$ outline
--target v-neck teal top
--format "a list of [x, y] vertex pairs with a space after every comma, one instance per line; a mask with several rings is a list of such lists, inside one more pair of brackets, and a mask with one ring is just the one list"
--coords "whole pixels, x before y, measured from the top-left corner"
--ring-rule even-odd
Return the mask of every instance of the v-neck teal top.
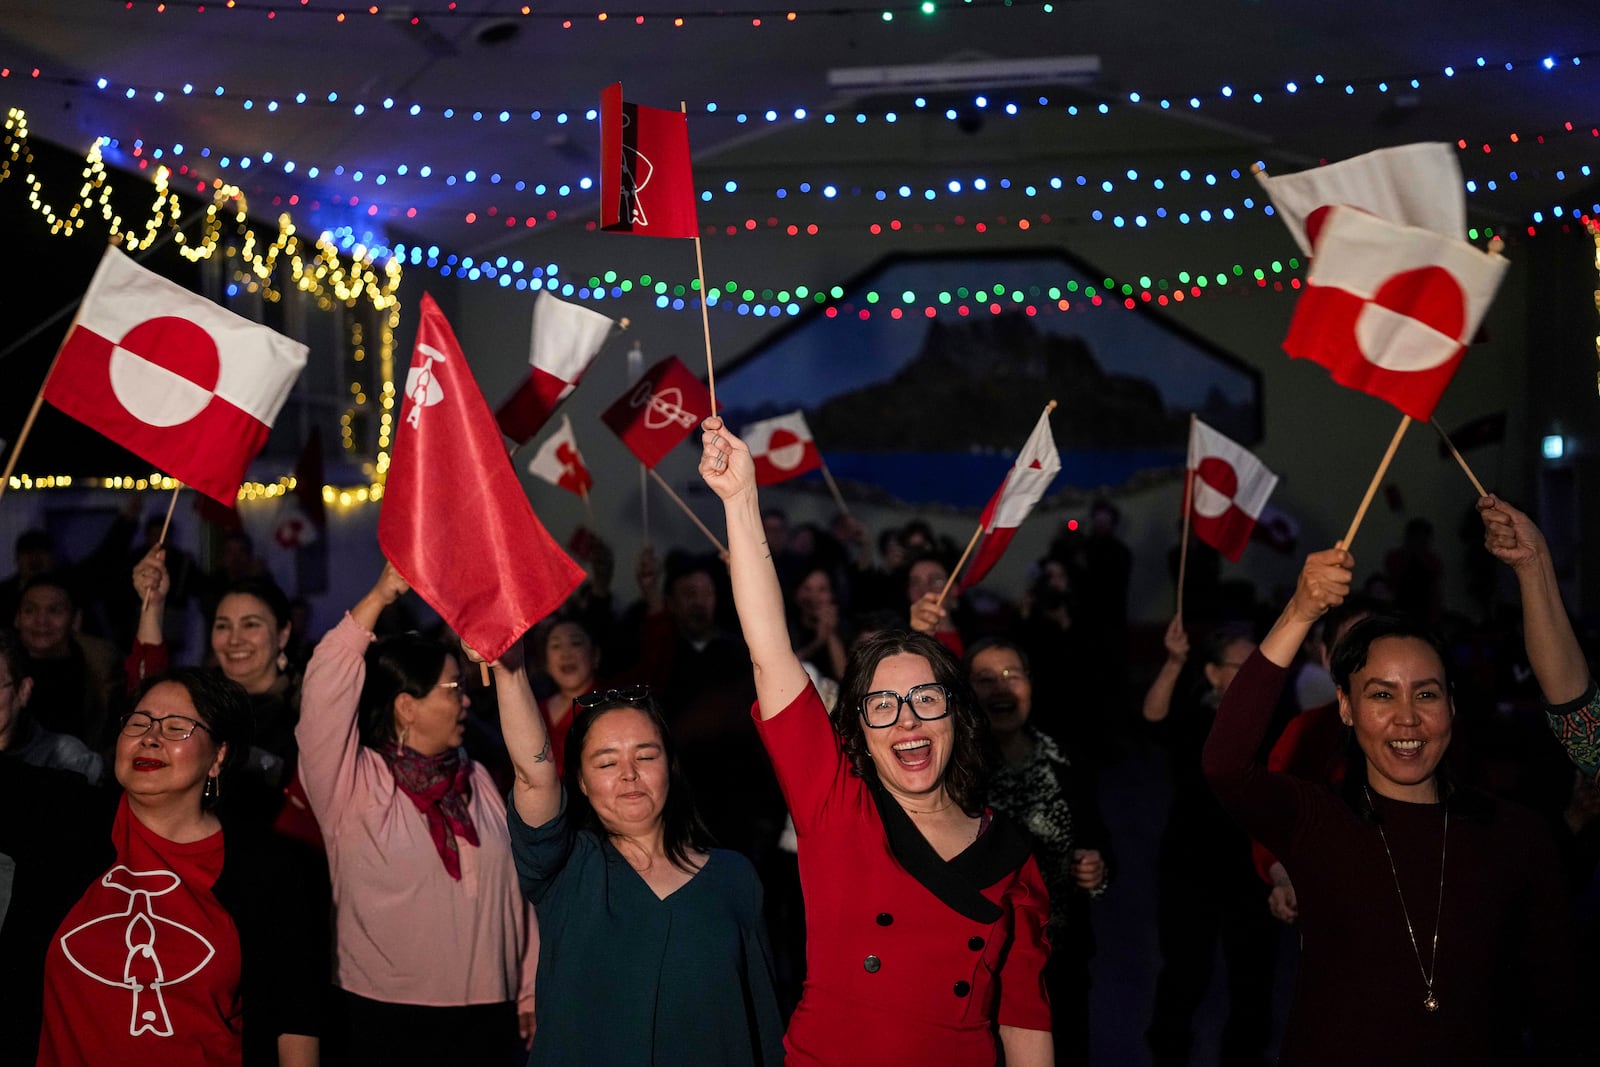
[[535, 992], [537, 1025], [529, 1065], [615, 1064], [630, 1067], [781, 1067], [783, 1028], [773, 984], [771, 957], [763, 920], [762, 888], [752, 865], [739, 853], [716, 848], [693, 878], [662, 900], [610, 843], [590, 832], [569, 830], [564, 795], [560, 814], [540, 827], [528, 827], [508, 801], [507, 818], [521, 889], [536, 908], [540, 944]]

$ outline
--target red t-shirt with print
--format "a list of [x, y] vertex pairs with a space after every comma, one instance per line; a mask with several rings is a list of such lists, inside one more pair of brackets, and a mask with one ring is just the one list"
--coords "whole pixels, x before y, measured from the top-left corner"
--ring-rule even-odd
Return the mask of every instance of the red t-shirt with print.
[[48, 949], [44, 985], [44, 1013], [38, 1065], [117, 1064], [121, 1067], [237, 1065], [241, 1061], [240, 948], [235, 924], [211, 891], [223, 867], [223, 833], [190, 843], [175, 843], [154, 834], [135, 817], [123, 796], [112, 829], [117, 861], [87, 890], [62, 923]]

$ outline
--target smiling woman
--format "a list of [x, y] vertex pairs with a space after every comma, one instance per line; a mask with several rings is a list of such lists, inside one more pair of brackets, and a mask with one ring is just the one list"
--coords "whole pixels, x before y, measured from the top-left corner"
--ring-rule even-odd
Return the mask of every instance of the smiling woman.
[[[1447, 655], [1437, 639], [1409, 620], [1374, 616], [1356, 624], [1340, 639], [1331, 657], [1341, 718], [1350, 729], [1347, 772], [1340, 790], [1264, 770], [1255, 757], [1290, 665], [1313, 623], [1349, 594], [1354, 559], [1338, 547], [1308, 557], [1290, 604], [1227, 689], [1203, 753], [1203, 770], [1226, 810], [1284, 863], [1296, 890], [1303, 959], [1280, 1062], [1290, 1067], [1357, 1062], [1461, 1065], [1588, 1062], [1572, 1047], [1577, 1033], [1572, 917], [1551, 835], [1534, 813], [1467, 788], [1449, 773], [1454, 720]], [[1534, 1058], [1523, 1056], [1531, 1038]]]

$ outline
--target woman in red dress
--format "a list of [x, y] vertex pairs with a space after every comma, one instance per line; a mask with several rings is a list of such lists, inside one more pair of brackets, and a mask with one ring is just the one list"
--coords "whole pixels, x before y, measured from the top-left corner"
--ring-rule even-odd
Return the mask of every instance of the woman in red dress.
[[775, 769], [797, 830], [807, 932], [807, 977], [785, 1039], [788, 1064], [846, 1067], [900, 1063], [1027, 1067], [1053, 1063], [1049, 1007], [1040, 976], [1047, 957], [1048, 896], [1025, 833], [983, 805], [979, 714], [959, 664], [939, 642], [925, 634], [891, 631], [863, 640], [847, 662], [833, 722], [791, 646], [779, 580], [765, 543], [752, 461], [747, 447], [714, 417], [705, 421], [700, 474], [725, 503], [733, 593], [755, 674], [756, 724]]

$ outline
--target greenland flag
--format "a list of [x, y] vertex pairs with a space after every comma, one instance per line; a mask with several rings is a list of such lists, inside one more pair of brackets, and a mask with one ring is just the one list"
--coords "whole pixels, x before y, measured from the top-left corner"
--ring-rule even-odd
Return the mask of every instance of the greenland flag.
[[1428, 421], [1493, 299], [1508, 264], [1502, 257], [1485, 253], [1464, 242], [1412, 227], [1399, 226], [1353, 208], [1337, 207], [1330, 212], [1283, 346], [1291, 357], [1314, 360], [1329, 369], [1335, 382], [1382, 398], [1416, 420]]
[[763, 486], [777, 484], [821, 467], [822, 459], [802, 411], [797, 411], [750, 424], [741, 435], [749, 448], [754, 462], [757, 484]]
[[558, 405], [573, 391], [607, 339], [614, 322], [609, 317], [585, 307], [560, 300], [545, 289], [539, 293], [534, 306], [529, 362], [531, 367], [529, 376], [496, 413], [496, 419], [503, 433], [521, 446], [531, 440], [546, 423]]
[[539, 448], [528, 465], [529, 472], [548, 482], [582, 497], [586, 497], [593, 484], [593, 478], [578, 449], [569, 417], [563, 413], [557, 429]]
[[1216, 549], [1232, 561], [1238, 561], [1278, 480], [1278, 476], [1264, 466], [1254, 454], [1198, 419], [1193, 419], [1188, 452], [1186, 498], [1189, 502], [1191, 526], [1198, 538]]
[[251, 461], [259, 451], [307, 357], [307, 347], [232, 312], [144, 268], [113, 246], [106, 249], [42, 394], [54, 406], [172, 476], [230, 507]]
[[1448, 238], [1464, 239], [1466, 231], [1464, 183], [1454, 146], [1429, 142], [1382, 149], [1325, 166], [1281, 176], [1257, 175], [1277, 212], [1306, 256], [1313, 256], [1329, 208], [1339, 205], [1357, 208], [1396, 224], [1424, 229]]
[[1000, 558], [1015, 535], [1016, 531], [1053, 482], [1062, 467], [1048, 419], [1056, 403], [1052, 400], [1042, 414], [1006, 477], [986, 506], [980, 518], [982, 536], [971, 563], [960, 579], [960, 588], [967, 589], [979, 582]]

